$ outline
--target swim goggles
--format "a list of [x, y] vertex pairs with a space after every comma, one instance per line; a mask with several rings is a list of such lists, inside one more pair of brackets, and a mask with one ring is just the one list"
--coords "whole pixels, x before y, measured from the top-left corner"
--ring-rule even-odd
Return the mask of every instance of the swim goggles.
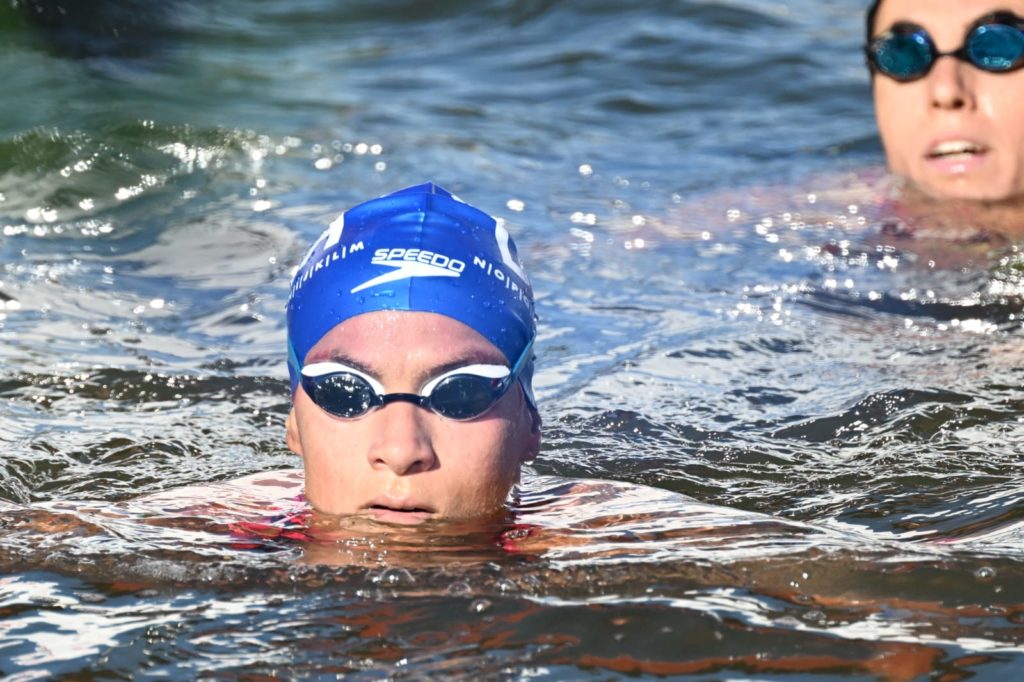
[[408, 402], [432, 411], [448, 419], [461, 421], [470, 420], [483, 415], [501, 399], [519, 376], [531, 355], [533, 343], [532, 338], [511, 369], [505, 365], [473, 364], [453, 369], [430, 380], [421, 389], [419, 394], [405, 393], [386, 393], [379, 381], [359, 370], [337, 362], [314, 363], [301, 368], [301, 383], [305, 392], [316, 405], [331, 415], [345, 419], [359, 418], [373, 410], [393, 402]]
[[866, 55], [870, 68], [900, 82], [910, 82], [927, 76], [938, 57], [951, 56], [966, 62], [981, 70], [994, 73], [1003, 73], [1020, 69], [1024, 64], [1024, 19], [1010, 12], [997, 12], [985, 16], [976, 21], [967, 32], [962, 46], [955, 51], [939, 52], [927, 31], [921, 26], [907, 22], [899, 22], [866, 46]]

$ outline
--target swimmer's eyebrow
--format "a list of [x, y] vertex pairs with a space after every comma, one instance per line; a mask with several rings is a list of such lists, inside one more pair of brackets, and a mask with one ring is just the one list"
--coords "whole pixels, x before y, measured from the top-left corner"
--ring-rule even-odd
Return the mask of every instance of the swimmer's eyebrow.
[[451, 370], [475, 364], [496, 365], [508, 366], [508, 364], [503, 357], [498, 352], [497, 357], [493, 354], [482, 352], [470, 352], [460, 356], [456, 359], [434, 368], [428, 373], [428, 378], [437, 376]]
[[[493, 354], [483, 351], [477, 351], [471, 350], [447, 362], [429, 369], [422, 378], [425, 381], [451, 370], [474, 364], [509, 365], [500, 353]], [[314, 360], [316, 362], [336, 362], [356, 369], [376, 379], [381, 381], [381, 372], [376, 368], [348, 356], [341, 352], [336, 352], [326, 358]]]
[[379, 374], [370, 366], [357, 360], [337, 352], [325, 358], [316, 360], [317, 363], [324, 362], [332, 362], [342, 364], [358, 370], [375, 378], [379, 379]]

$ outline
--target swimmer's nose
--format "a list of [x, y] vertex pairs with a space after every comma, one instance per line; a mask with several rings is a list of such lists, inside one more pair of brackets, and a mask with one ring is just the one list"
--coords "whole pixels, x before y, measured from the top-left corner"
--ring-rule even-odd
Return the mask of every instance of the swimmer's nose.
[[427, 422], [431, 416], [426, 410], [406, 402], [395, 402], [381, 408], [373, 415], [375, 432], [368, 455], [370, 466], [376, 469], [386, 468], [398, 475], [404, 475], [427, 471], [435, 467], [437, 461], [429, 431]]
[[929, 94], [933, 108], [943, 110], [973, 109], [976, 105], [976, 100], [973, 88], [973, 78], [972, 67], [964, 62], [951, 56], [943, 56], [938, 59], [927, 76]]

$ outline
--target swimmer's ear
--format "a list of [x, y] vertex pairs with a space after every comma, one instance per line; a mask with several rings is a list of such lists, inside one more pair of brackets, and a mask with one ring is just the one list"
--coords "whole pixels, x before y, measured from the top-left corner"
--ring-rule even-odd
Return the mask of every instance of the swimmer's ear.
[[290, 410], [286, 423], [286, 442], [290, 450], [301, 457], [303, 453], [302, 452], [301, 440], [299, 436], [296, 417], [294, 408]]
[[524, 408], [526, 411], [530, 426], [527, 442], [522, 461], [523, 464], [531, 462], [538, 456], [541, 442], [541, 426], [542, 420], [537, 410], [531, 406], [524, 400]]

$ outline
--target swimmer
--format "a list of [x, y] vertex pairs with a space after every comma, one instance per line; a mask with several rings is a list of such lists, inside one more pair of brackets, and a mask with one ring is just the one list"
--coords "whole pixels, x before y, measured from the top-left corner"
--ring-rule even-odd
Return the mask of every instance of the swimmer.
[[876, 119], [890, 171], [908, 181], [911, 189], [929, 199], [958, 200], [993, 207], [1024, 208], [1024, 17], [1024, 0], [959, 0], [951, 3], [928, 0], [875, 0], [868, 10], [866, 56], [871, 73]]
[[288, 363], [293, 404], [285, 426], [288, 447], [303, 459], [305, 499], [317, 512], [332, 515], [356, 515], [391, 523], [482, 518], [500, 514], [524, 464], [534, 459], [539, 451], [541, 421], [532, 395], [533, 349], [536, 331], [532, 290], [509, 234], [495, 219], [432, 184], [411, 187], [353, 207], [336, 219], [314, 244], [294, 275], [287, 307]]
[[207, 518], [212, 529], [227, 528], [240, 544], [265, 539], [334, 541], [426, 522], [444, 523], [446, 528], [503, 528], [511, 515], [507, 503], [523, 466], [539, 454], [541, 421], [532, 390], [536, 328], [532, 289], [509, 233], [493, 217], [463, 202], [435, 184], [423, 184], [359, 204], [338, 216], [311, 246], [294, 274], [287, 303], [287, 354], [291, 407], [285, 426], [285, 442], [302, 460], [302, 469], [263, 472], [233, 480], [169, 490], [135, 499], [102, 514], [102, 519], [145, 518], [162, 524]]
[[[799, 212], [804, 225], [836, 224], [855, 229], [859, 218], [881, 228], [881, 233], [867, 235], [867, 250], [892, 246], [914, 257], [906, 260], [953, 270], [991, 262], [1024, 233], [1024, 0], [872, 0], [866, 15], [865, 55], [870, 75], [876, 121], [890, 175], [862, 172], [829, 177], [818, 172], [799, 186], [763, 186], [687, 201], [684, 211], [673, 207], [668, 220], [647, 219], [646, 229], [675, 238], [695, 238], [704, 232], [732, 228], [724, 219], [723, 204], [733, 210], [732, 222], [745, 223]], [[846, 209], [856, 206], [856, 219]]]

